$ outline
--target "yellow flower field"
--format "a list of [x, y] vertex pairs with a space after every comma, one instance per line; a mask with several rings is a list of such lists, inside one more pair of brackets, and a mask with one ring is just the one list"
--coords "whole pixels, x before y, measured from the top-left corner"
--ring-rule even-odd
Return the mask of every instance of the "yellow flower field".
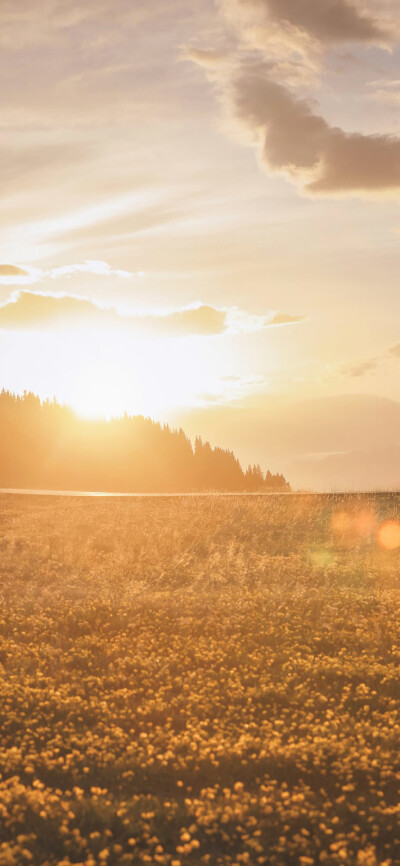
[[115, 499], [2, 495], [0, 499], [0, 866], [151, 864], [174, 866], [266, 864], [371, 866], [400, 864], [400, 635], [400, 496], [353, 497], [349, 496], [193, 497]]

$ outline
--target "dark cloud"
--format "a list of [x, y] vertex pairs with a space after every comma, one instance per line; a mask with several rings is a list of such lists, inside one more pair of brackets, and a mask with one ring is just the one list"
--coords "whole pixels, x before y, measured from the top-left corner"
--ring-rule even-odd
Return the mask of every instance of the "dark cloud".
[[373, 17], [359, 11], [356, 5], [346, 0], [238, 0], [237, 5], [243, 12], [254, 12], [264, 18], [266, 23], [270, 22], [284, 26], [288, 24], [297, 29], [306, 33], [311, 37], [327, 44], [345, 42], [378, 43], [388, 39], [388, 34]]
[[364, 135], [357, 133], [347, 133], [339, 128], [330, 126], [321, 116], [315, 113], [307, 101], [297, 99], [287, 88], [270, 80], [262, 63], [255, 66], [244, 67], [232, 82], [228, 98], [235, 117], [251, 131], [255, 140], [261, 143], [261, 159], [271, 173], [284, 173], [300, 184], [309, 194], [380, 194], [400, 189], [400, 139], [389, 135]]

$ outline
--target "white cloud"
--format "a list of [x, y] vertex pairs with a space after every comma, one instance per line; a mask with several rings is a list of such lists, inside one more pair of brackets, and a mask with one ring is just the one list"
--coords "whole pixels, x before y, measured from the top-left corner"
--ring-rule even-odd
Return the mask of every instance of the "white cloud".
[[71, 276], [78, 274], [87, 274], [98, 276], [115, 277], [125, 279], [131, 278], [140, 275], [128, 271], [117, 269], [112, 269], [108, 263], [101, 260], [88, 260], [82, 263], [63, 266], [46, 270], [29, 266], [0, 265], [0, 285], [12, 285], [21, 286], [34, 285], [48, 279], [56, 279]]
[[233, 334], [237, 333], [262, 330], [266, 328], [287, 325], [296, 324], [304, 320], [305, 316], [288, 314], [277, 311], [272, 311], [265, 315], [252, 315], [237, 308], [232, 308], [226, 311], [226, 323], [228, 332]]
[[66, 276], [78, 273], [83, 273], [104, 276], [115, 276], [123, 278], [129, 278], [133, 276], [131, 272], [117, 269], [113, 270], [108, 263], [100, 260], [88, 260], [81, 264], [74, 264], [66, 266], [62, 266], [48, 271], [46, 275], [50, 276], [51, 279], [55, 279], [61, 276]]
[[71, 328], [109, 328], [119, 330], [130, 330], [138, 333], [156, 336], [177, 336], [200, 335], [204, 336], [231, 335], [258, 331], [268, 328], [300, 322], [304, 317], [272, 312], [265, 315], [253, 315], [237, 308], [220, 308], [205, 304], [197, 303], [180, 309], [157, 313], [122, 309], [112, 306], [101, 306], [86, 298], [65, 294], [53, 294], [17, 290], [0, 307], [0, 329], [13, 330], [53, 330]]

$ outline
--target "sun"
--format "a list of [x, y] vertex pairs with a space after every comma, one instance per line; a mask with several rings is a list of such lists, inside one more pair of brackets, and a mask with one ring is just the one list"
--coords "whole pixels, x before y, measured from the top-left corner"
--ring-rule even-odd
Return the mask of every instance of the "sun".
[[[55, 394], [59, 401], [69, 406], [82, 418], [98, 420], [128, 415], [141, 415], [166, 422], [179, 411], [209, 405], [225, 404], [241, 398], [242, 377], [229, 375], [238, 359], [233, 355], [222, 355], [219, 341], [194, 335], [176, 338], [138, 337], [108, 329], [93, 331], [80, 329], [73, 332], [64, 332], [57, 337], [57, 368], [48, 371], [56, 387], [46, 389], [49, 394]], [[242, 387], [253, 387], [251, 383]]]
[[108, 419], [123, 414], [127, 399], [129, 395], [126, 390], [126, 384], [121, 377], [121, 371], [118, 369], [118, 375], [112, 375], [112, 371], [99, 365], [93, 367], [89, 365], [81, 373], [79, 380], [75, 384], [71, 397], [69, 401], [71, 406], [80, 417], [93, 420], [104, 418]]
[[148, 340], [126, 345], [121, 337], [112, 338], [107, 334], [100, 352], [98, 343], [94, 351], [88, 339], [86, 350], [74, 364], [70, 363], [70, 374], [64, 400], [82, 417], [89, 419], [112, 418], [126, 413], [156, 417], [164, 415], [168, 410], [197, 404], [202, 393], [218, 388], [218, 378], [207, 359], [199, 356], [198, 346], [195, 340]]

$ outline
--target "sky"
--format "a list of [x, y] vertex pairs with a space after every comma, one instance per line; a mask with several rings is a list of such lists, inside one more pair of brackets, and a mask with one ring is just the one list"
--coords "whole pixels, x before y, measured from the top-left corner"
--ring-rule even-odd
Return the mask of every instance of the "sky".
[[88, 418], [141, 412], [233, 449], [244, 464], [258, 462], [308, 490], [400, 486], [400, 303], [399, 280], [400, 224], [400, 14], [396, 0], [155, 0], [87, 0], [43, 0], [39, 7], [30, 0], [2, 0], [1, 55], [2, 195], [0, 206], [0, 387], [57, 398]]

